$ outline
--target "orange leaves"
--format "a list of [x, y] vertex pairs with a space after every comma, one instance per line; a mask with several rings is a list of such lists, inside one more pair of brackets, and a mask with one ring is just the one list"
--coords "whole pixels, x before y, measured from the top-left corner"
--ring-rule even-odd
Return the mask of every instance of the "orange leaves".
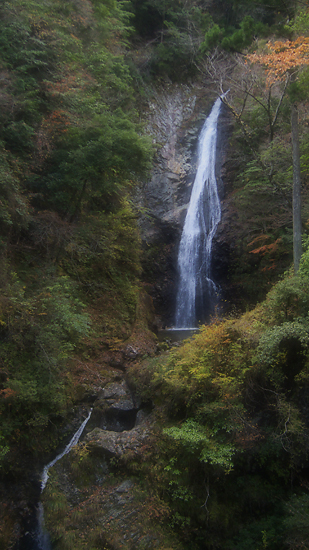
[[267, 78], [267, 84], [270, 85], [281, 78], [290, 71], [295, 70], [299, 67], [309, 64], [309, 38], [307, 37], [301, 36], [293, 41], [286, 41], [280, 40], [272, 42], [270, 41], [267, 43], [268, 53], [262, 54], [256, 53], [247, 55], [247, 61], [260, 64], [266, 66]]
[[43, 125], [47, 130], [53, 134], [60, 134], [67, 131], [67, 126], [70, 126], [70, 122], [68, 118], [68, 113], [65, 111], [59, 109], [52, 112], [50, 116], [43, 121]]
[[253, 245], [259, 244], [261, 245], [249, 251], [249, 255], [250, 254], [260, 255], [260, 258], [264, 258], [263, 265], [260, 266], [261, 271], [265, 273], [271, 271], [272, 271], [277, 267], [275, 262], [280, 254], [280, 244], [283, 239], [279, 238], [267, 245], [266, 242], [271, 237], [266, 234], [262, 234], [257, 237], [250, 242], [247, 246], [249, 247]]
[[[258, 247], [248, 252], [251, 254], [260, 254], [263, 256], [267, 253], [268, 253], [272, 254], [278, 250], [278, 246], [281, 241], [281, 238], [277, 238], [273, 243], [269, 244], [265, 244]], [[252, 245], [257, 239], [263, 238], [267, 239], [270, 238], [267, 235], [256, 238], [252, 242], [248, 244], [248, 246]]]
[[63, 95], [76, 93], [79, 90], [84, 90], [88, 86], [93, 85], [96, 83], [94, 78], [87, 72], [80, 68], [78, 72], [72, 72], [68, 67], [67, 70], [63, 72], [62, 78], [59, 78], [56, 82], [50, 81], [46, 81], [45, 85], [47, 89], [51, 94], [52, 97], [62, 96]]
[[169, 505], [157, 496], [151, 495], [142, 505], [142, 510], [148, 520], [153, 521], [163, 521], [169, 517], [171, 513]]
[[8, 387], [9, 388], [7, 388], [0, 390], [0, 396], [4, 398], [5, 399], [9, 399], [15, 396], [17, 393], [16, 391]]

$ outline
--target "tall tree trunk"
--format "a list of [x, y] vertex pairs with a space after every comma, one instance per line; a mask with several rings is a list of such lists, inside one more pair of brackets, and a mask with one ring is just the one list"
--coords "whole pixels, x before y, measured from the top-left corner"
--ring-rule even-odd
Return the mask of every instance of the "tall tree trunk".
[[84, 181], [82, 189], [79, 197], [75, 206], [74, 212], [72, 214], [70, 218], [70, 223], [72, 223], [75, 219], [80, 210], [81, 203], [86, 189], [87, 181]]
[[302, 252], [301, 233], [301, 187], [300, 164], [299, 136], [298, 127], [298, 112], [296, 104], [291, 104], [291, 121], [292, 143], [293, 165], [293, 250], [294, 272], [297, 273]]

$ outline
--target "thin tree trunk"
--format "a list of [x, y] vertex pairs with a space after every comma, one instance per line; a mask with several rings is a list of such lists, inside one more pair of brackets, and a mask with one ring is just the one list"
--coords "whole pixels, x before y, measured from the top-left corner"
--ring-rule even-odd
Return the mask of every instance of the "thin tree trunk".
[[293, 166], [293, 251], [294, 271], [296, 274], [299, 268], [300, 258], [302, 253], [301, 232], [301, 186], [300, 163], [299, 137], [298, 126], [298, 112], [296, 104], [291, 104], [291, 120], [292, 142]]
[[80, 209], [81, 203], [86, 189], [87, 181], [85, 181], [82, 188], [80, 195], [75, 206], [74, 212], [73, 213], [70, 218], [70, 223], [72, 223], [75, 219]]

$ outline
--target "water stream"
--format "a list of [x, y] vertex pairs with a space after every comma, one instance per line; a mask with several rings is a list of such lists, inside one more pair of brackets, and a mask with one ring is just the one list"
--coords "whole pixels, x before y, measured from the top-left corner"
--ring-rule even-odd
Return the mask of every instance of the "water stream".
[[181, 238], [178, 256], [179, 284], [176, 302], [176, 313], [175, 328], [180, 329], [196, 328], [200, 322], [204, 322], [214, 313], [216, 304], [218, 300], [218, 289], [215, 283], [211, 278], [211, 257], [212, 241], [221, 218], [221, 209], [215, 172], [216, 162], [217, 132], [217, 126], [222, 100], [218, 98], [205, 122], [200, 135], [198, 145], [198, 156], [197, 171], [193, 185], [190, 201], [186, 216]]
[[[87, 418], [83, 422], [78, 429], [74, 434], [70, 441], [62, 452], [58, 454], [55, 458], [44, 467], [41, 480], [41, 494], [45, 488], [48, 478], [48, 472], [51, 467], [71, 450], [78, 442], [86, 425], [90, 418], [92, 412], [92, 408], [88, 414]], [[37, 536], [38, 550], [51, 550], [52, 548], [50, 538], [48, 533], [45, 528], [44, 515], [44, 511], [43, 504], [39, 501], [37, 519], [38, 523]]]
[[[37, 507], [36, 522], [36, 528], [32, 530], [27, 531], [18, 546], [18, 549], [27, 550], [52, 550], [52, 547], [49, 535], [45, 528], [44, 517], [44, 510], [42, 502], [40, 501]], [[56, 464], [56, 462], [69, 452], [78, 442], [86, 425], [90, 418], [92, 412], [92, 408], [86, 418], [79, 427], [72, 437], [70, 441], [62, 452], [61, 452], [51, 461], [44, 467], [41, 478], [41, 494], [46, 487], [49, 469]]]
[[48, 472], [50, 468], [66, 454], [71, 450], [71, 448], [77, 444], [86, 425], [90, 418], [92, 412], [91, 408], [87, 417], [83, 422], [71, 439], [70, 441], [63, 451], [60, 453], [50, 462], [44, 467], [41, 480], [41, 492], [43, 491], [46, 485], [48, 478]]

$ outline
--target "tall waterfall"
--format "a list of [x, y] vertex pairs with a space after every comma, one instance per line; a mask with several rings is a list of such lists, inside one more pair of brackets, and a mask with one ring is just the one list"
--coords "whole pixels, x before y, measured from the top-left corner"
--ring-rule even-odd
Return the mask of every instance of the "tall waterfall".
[[217, 288], [211, 277], [211, 256], [212, 242], [219, 222], [221, 218], [221, 210], [215, 174], [217, 134], [217, 125], [221, 104], [221, 98], [218, 98], [203, 126], [198, 144], [198, 160], [197, 171], [192, 190], [191, 197], [182, 233], [178, 256], [179, 284], [176, 302], [176, 328], [192, 328], [197, 326], [198, 322], [203, 321], [213, 312], [216, 302]]

